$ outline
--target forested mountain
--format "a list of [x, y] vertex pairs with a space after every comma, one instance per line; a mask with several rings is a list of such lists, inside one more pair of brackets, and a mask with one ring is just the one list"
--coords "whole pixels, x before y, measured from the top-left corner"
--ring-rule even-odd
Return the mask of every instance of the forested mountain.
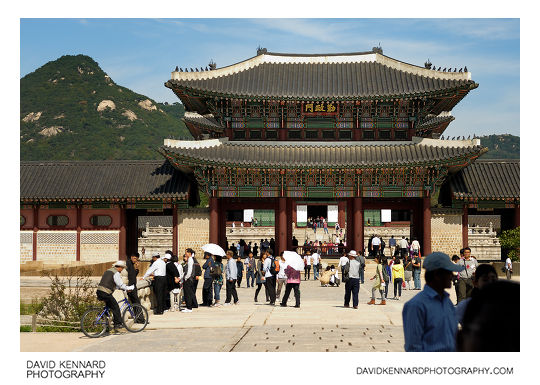
[[21, 160], [85, 160], [108, 159], [157, 159], [162, 157], [156, 150], [166, 137], [192, 137], [181, 119], [185, 111], [180, 103], [162, 104], [117, 84], [106, 74], [92, 58], [82, 55], [76, 56], [64, 56], [43, 66], [20, 80], [20, 117], [21, 121], [20, 136], [20, 144]]

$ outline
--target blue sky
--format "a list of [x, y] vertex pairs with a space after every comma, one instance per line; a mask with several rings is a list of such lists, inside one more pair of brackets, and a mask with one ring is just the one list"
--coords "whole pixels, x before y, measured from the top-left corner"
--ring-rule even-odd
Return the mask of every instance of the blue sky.
[[435, 66], [458, 68], [466, 66], [480, 86], [471, 92], [453, 111], [455, 118], [444, 135], [520, 134], [520, 19], [287, 19], [20, 19], [20, 64], [21, 78], [47, 62], [66, 54], [85, 54], [94, 58], [116, 83], [162, 102], [178, 101], [171, 91], [163, 86], [174, 67], [205, 67], [212, 58], [220, 68], [254, 56], [259, 45], [273, 52], [302, 53], [330, 53], [367, 51], [380, 43], [385, 55], [420, 66], [429, 58]]

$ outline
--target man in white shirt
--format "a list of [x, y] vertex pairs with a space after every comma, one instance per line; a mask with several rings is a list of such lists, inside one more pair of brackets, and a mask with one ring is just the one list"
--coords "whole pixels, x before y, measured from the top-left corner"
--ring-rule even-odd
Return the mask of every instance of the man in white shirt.
[[413, 252], [413, 254], [416, 253], [419, 255], [420, 249], [420, 245], [417, 239], [415, 237], [413, 241], [411, 244], [411, 248]]
[[194, 275], [193, 267], [194, 263], [193, 256], [194, 258], [195, 252], [191, 248], [185, 249], [185, 255], [187, 258], [187, 263], [184, 269], [185, 269], [183, 289], [186, 306], [187, 307], [180, 312], [192, 312], [192, 308], [198, 308], [198, 304], [195, 295], [195, 282], [196, 278]]
[[159, 315], [163, 314], [165, 305], [166, 277], [166, 264], [164, 260], [160, 258], [159, 253], [154, 253], [153, 257], [157, 258], [148, 269], [144, 275], [141, 279], [145, 279], [152, 275], [153, 277], [153, 288], [156, 299], [157, 305], [154, 311], [154, 315]]
[[372, 240], [372, 247], [374, 256], [378, 256], [380, 255], [380, 251], [381, 239], [376, 235], [375, 234]]
[[122, 280], [121, 273], [126, 267], [125, 261], [117, 261], [113, 266], [113, 267], [105, 271], [97, 288], [96, 294], [98, 299], [104, 302], [111, 310], [113, 315], [114, 333], [117, 333], [122, 327], [122, 321], [119, 306], [112, 294], [116, 289], [129, 290], [135, 289], [135, 285], [126, 286]]
[[511, 279], [512, 275], [512, 262], [510, 258], [508, 256], [505, 262], [505, 269], [506, 277], [509, 281]]
[[313, 264], [313, 270], [314, 280], [317, 280], [319, 277], [319, 269], [318, 265], [320, 261], [320, 255], [316, 250], [311, 256]]
[[[349, 259], [346, 253], [340, 259], [338, 265], [338, 269], [339, 267], [342, 274], [342, 281], [343, 279], [343, 272], [344, 266], [348, 263]], [[356, 256], [356, 252], [355, 250], [351, 250], [350, 253], [353, 253], [354, 256]]]
[[398, 245], [400, 250], [400, 256], [403, 260], [405, 257], [408, 253], [408, 243], [404, 236], [401, 237], [403, 238], [398, 241]]

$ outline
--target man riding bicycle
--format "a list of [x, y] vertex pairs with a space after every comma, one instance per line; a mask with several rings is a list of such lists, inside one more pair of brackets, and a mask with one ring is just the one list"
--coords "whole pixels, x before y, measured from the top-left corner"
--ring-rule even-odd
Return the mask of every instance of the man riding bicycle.
[[126, 268], [126, 262], [121, 260], [114, 263], [113, 267], [105, 271], [97, 288], [97, 292], [96, 293], [98, 300], [103, 301], [111, 310], [113, 315], [114, 333], [118, 333], [123, 328], [119, 305], [116, 300], [112, 295], [115, 290], [118, 289], [129, 291], [134, 289], [135, 285], [126, 286], [122, 280], [121, 273], [124, 268]]

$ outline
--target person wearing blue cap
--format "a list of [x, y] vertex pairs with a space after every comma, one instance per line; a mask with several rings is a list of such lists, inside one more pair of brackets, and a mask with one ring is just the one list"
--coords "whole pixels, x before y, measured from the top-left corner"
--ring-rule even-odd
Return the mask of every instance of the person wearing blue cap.
[[440, 252], [434, 252], [425, 258], [423, 266], [425, 270], [425, 288], [405, 304], [402, 312], [405, 343], [405, 351], [456, 351], [457, 322], [455, 316], [455, 309], [445, 289], [451, 288], [452, 280], [454, 271], [458, 272], [463, 270], [463, 267], [452, 262], [447, 254]]

